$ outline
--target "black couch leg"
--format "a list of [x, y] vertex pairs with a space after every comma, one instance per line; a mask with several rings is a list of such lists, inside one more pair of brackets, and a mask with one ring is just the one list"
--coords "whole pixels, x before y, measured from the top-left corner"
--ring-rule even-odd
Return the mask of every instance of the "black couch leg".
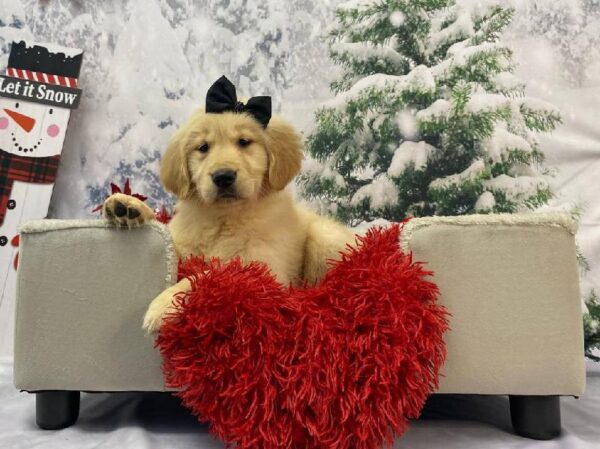
[[515, 433], [521, 436], [538, 440], [547, 440], [552, 439], [560, 435], [561, 431], [560, 401], [559, 396], [523, 396], [509, 395], [511, 419]]
[[36, 423], [40, 428], [48, 430], [56, 430], [68, 427], [75, 423], [79, 415], [80, 395], [80, 391], [42, 391], [36, 393]]

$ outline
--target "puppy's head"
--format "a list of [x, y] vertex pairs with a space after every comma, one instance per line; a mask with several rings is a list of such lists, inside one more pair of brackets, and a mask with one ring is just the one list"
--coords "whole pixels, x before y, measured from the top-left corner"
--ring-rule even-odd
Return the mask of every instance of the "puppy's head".
[[277, 117], [273, 117], [265, 129], [250, 114], [227, 112], [219, 114], [204, 113], [201, 109], [195, 113], [174, 135], [162, 160], [160, 174], [163, 185], [180, 199], [198, 198], [206, 204], [235, 202], [241, 200], [256, 199], [275, 190], [282, 190], [299, 171], [302, 158], [300, 135], [289, 124]]

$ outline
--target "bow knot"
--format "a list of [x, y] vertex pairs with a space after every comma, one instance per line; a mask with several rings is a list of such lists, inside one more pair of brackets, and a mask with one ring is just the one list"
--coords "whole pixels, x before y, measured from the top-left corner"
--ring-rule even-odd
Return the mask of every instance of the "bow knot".
[[234, 108], [235, 112], [239, 113], [244, 111], [244, 104], [242, 102], [238, 101], [237, 101]]
[[260, 123], [266, 129], [271, 117], [271, 96], [259, 96], [250, 98], [246, 104], [239, 101], [237, 99], [235, 86], [223, 75], [209, 88], [206, 98], [206, 107], [205, 109], [207, 113], [221, 113], [225, 112], [244, 113], [248, 113]]

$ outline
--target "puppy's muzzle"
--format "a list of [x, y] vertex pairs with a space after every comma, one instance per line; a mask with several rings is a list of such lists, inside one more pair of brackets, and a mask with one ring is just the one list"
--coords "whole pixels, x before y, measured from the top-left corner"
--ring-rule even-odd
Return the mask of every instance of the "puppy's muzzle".
[[237, 175], [235, 171], [228, 169], [221, 169], [215, 171], [212, 175], [212, 180], [215, 185], [220, 189], [227, 189], [231, 187], [235, 183]]

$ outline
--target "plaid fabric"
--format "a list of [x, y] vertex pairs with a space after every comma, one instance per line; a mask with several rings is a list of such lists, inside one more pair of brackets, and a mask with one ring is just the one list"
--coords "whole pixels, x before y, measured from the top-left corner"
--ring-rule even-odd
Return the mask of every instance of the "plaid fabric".
[[14, 181], [20, 181], [30, 183], [51, 184], [55, 181], [60, 159], [60, 155], [39, 158], [22, 156], [13, 154], [0, 150], [0, 226], [3, 223], [11, 193]]

